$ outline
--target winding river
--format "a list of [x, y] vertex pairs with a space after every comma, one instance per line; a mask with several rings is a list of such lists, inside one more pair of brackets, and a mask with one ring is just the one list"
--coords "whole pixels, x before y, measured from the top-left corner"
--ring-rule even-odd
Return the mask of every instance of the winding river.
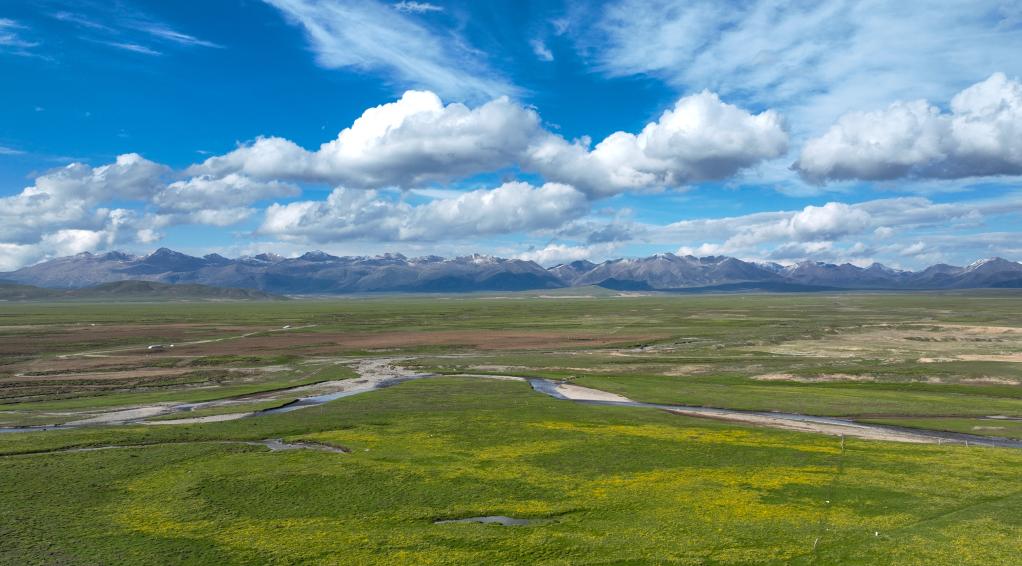
[[[559, 400], [593, 405], [653, 409], [688, 416], [716, 419], [782, 429], [879, 440], [937, 444], [948, 443], [977, 446], [1022, 449], [1022, 440], [862, 423], [847, 419], [778, 412], [768, 412], [637, 402], [612, 394], [548, 379], [490, 375], [464, 375], [480, 378], [527, 381], [533, 390]], [[360, 394], [414, 380], [438, 376], [430, 373], [414, 373], [388, 364], [391, 360], [364, 360], [359, 363], [359, 372], [365, 379], [344, 380], [338, 383], [339, 390], [301, 397], [283, 406], [252, 412], [207, 417], [210, 421], [257, 417], [285, 413], [317, 406], [342, 398]], [[231, 399], [208, 403], [145, 407], [108, 413], [99, 423], [96, 418], [54, 426], [33, 426], [0, 428], [0, 433], [13, 433], [73, 429], [86, 426], [144, 424], [152, 417], [190, 410]], [[280, 396], [309, 389], [309, 385], [274, 392]], [[181, 423], [163, 420], [161, 424], [181, 424], [204, 421], [183, 418]]]

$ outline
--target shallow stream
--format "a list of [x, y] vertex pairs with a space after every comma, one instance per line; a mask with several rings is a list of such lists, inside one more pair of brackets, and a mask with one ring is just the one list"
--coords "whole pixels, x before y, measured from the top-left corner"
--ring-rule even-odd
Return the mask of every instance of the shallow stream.
[[[692, 416], [749, 422], [758, 419], [779, 423], [802, 423], [825, 427], [838, 427], [847, 431], [851, 437], [858, 431], [901, 438], [908, 441], [950, 443], [994, 447], [1022, 449], [1022, 440], [983, 436], [940, 431], [861, 423], [846, 419], [779, 412], [765, 412], [691, 406], [658, 404], [633, 401], [612, 401], [571, 399], [558, 391], [563, 382], [539, 378], [523, 378], [507, 376], [478, 376], [526, 380], [535, 391], [560, 400], [596, 405], [655, 409], [669, 411]], [[399, 374], [385, 379], [369, 380], [364, 384], [338, 391], [300, 398], [283, 406], [245, 414], [240, 418], [249, 418], [289, 412], [320, 405], [331, 401], [388, 387], [408, 381], [437, 376], [429, 373]], [[72, 429], [96, 424], [68, 424], [49, 426], [33, 426], [0, 428], [0, 433], [9, 433]], [[169, 406], [163, 414], [189, 410], [199, 405], [193, 403]], [[134, 418], [103, 423], [108, 425], [142, 424], [146, 418]], [[297, 388], [276, 392], [283, 396]], [[770, 426], [769, 422], [759, 425]]]

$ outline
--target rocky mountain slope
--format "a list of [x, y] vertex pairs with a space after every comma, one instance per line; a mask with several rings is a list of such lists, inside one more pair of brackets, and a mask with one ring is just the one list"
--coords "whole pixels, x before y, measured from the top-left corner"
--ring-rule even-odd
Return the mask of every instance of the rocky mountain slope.
[[52, 260], [0, 276], [14, 282], [54, 288], [75, 288], [123, 280], [144, 280], [175, 284], [194, 283], [214, 286], [252, 289], [281, 294], [326, 294], [372, 292], [454, 292], [484, 290], [506, 291], [563, 287], [557, 277], [533, 262], [488, 257], [479, 255], [448, 259], [433, 256], [410, 259], [398, 254], [373, 257], [338, 257], [320, 252], [310, 252], [296, 258], [285, 258], [270, 254], [231, 259], [214, 254], [199, 258], [162, 248], [147, 256], [133, 256], [119, 252], [96, 255], [88, 253]]

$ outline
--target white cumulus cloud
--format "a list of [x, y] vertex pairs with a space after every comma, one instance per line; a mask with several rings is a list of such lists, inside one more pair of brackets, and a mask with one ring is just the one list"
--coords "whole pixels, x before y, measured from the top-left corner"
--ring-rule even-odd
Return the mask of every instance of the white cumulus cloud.
[[413, 187], [426, 182], [452, 180], [516, 165], [541, 174], [548, 181], [569, 184], [594, 197], [606, 196], [626, 191], [677, 186], [694, 182], [727, 178], [740, 170], [785, 153], [788, 139], [780, 115], [770, 110], [756, 115], [722, 101], [710, 91], [682, 98], [655, 122], [646, 125], [640, 133], [615, 132], [591, 149], [588, 140], [569, 141], [543, 128], [537, 112], [501, 97], [472, 109], [458, 102], [446, 105], [432, 92], [408, 91], [397, 101], [369, 109], [335, 139], [310, 152], [291, 141], [277, 137], [262, 138], [222, 156], [215, 156], [191, 168], [190, 173], [220, 176], [234, 172], [262, 179], [290, 179], [333, 183], [352, 188]]
[[978, 176], [1022, 174], [1022, 84], [998, 72], [958, 93], [950, 102], [950, 112], [945, 112], [923, 100], [896, 102], [879, 111], [850, 113], [843, 116], [824, 134], [807, 142], [794, 166], [805, 178], [816, 181], [855, 179], [882, 180], [911, 176], [929, 178], [960, 178]]
[[[637, 232], [642, 240], [667, 244], [683, 242], [679, 252], [700, 255], [724, 254], [753, 259], [815, 259], [828, 261], [864, 257], [875, 252], [890, 257], [905, 256], [903, 250], [920, 251], [921, 255], [909, 254], [916, 260], [935, 261], [941, 253], [958, 255], [965, 251], [975, 255], [976, 242], [969, 235], [985, 223], [1017, 217], [1022, 211], [1022, 193], [1017, 192], [998, 197], [939, 204], [923, 197], [905, 197], [878, 199], [856, 203], [830, 202], [822, 206], [806, 206], [800, 210], [761, 212], [740, 216], [709, 219], [685, 220], [662, 226], [645, 225]], [[998, 242], [997, 247], [987, 251], [989, 255], [1011, 255], [1012, 243]], [[927, 243], [924, 251], [913, 245], [920, 241]]]
[[795, 214], [787, 221], [786, 228], [792, 239], [799, 241], [810, 241], [833, 240], [852, 234], [858, 234], [871, 226], [871, 215], [863, 209], [839, 202], [830, 202], [822, 206], [807, 206], [801, 211]]
[[148, 199], [162, 187], [161, 177], [168, 171], [166, 167], [145, 159], [136, 153], [118, 156], [114, 163], [94, 168], [82, 163], [73, 163], [37, 177], [33, 185], [12, 196], [0, 198], [0, 241], [21, 243], [34, 242], [49, 232], [62, 229], [98, 229], [109, 222], [118, 211], [100, 206], [105, 202], [115, 199], [128, 200]]
[[199, 176], [171, 183], [154, 195], [153, 201], [162, 211], [197, 211], [236, 208], [245, 206], [260, 200], [298, 196], [301, 190], [294, 185], [277, 181], [258, 181], [232, 172], [222, 177]]
[[[230, 174], [216, 178], [200, 176], [167, 184], [166, 178], [173, 174], [170, 168], [133, 153], [118, 156], [114, 162], [96, 167], [77, 162], [39, 175], [32, 185], [11, 196], [0, 197], [0, 264], [9, 268], [51, 257], [107, 248], [124, 243], [150, 243], [160, 238], [158, 230], [177, 224], [199, 224], [226, 226], [238, 223], [256, 212], [248, 206], [259, 200], [296, 196], [301, 192], [296, 186], [277, 181], [256, 181], [238, 174]], [[129, 203], [125, 209], [121, 203]]]
[[617, 245], [610, 243], [587, 245], [573, 245], [558, 243], [551, 243], [537, 249], [533, 249], [517, 254], [514, 258], [532, 261], [544, 266], [549, 266], [581, 260], [591, 260], [607, 257], [617, 249]]
[[591, 194], [599, 196], [640, 189], [677, 186], [699, 181], [724, 179], [763, 160], [783, 155], [787, 150], [788, 137], [780, 116], [771, 110], [754, 115], [741, 108], [722, 102], [716, 94], [705, 91], [679, 99], [673, 108], [664, 112], [657, 122], [647, 124], [640, 133], [614, 132], [590, 150], [587, 140], [569, 142], [558, 136], [550, 135], [531, 148], [525, 165], [550, 179], [571, 184]]
[[501, 97], [473, 109], [459, 103], [444, 105], [436, 93], [421, 91], [408, 91], [397, 101], [368, 109], [335, 139], [322, 145], [317, 151], [308, 151], [288, 140], [280, 138], [262, 138], [223, 156], [213, 157], [190, 169], [194, 173], [220, 176], [234, 171], [261, 178], [285, 178], [333, 183], [356, 188], [378, 188], [389, 186], [411, 187], [427, 181], [441, 181], [505, 167], [515, 162], [540, 130], [539, 117], [535, 112]]
[[417, 206], [382, 198], [378, 192], [336, 188], [325, 201], [302, 201], [284, 205], [274, 204], [268, 208], [260, 233], [274, 235], [282, 238], [326, 242], [360, 239], [383, 241], [429, 241], [553, 228], [588, 212], [588, 204], [584, 195], [569, 186], [553, 183], [537, 187], [515, 181], [490, 190], [483, 189], [467, 192], [457, 197], [436, 200]]

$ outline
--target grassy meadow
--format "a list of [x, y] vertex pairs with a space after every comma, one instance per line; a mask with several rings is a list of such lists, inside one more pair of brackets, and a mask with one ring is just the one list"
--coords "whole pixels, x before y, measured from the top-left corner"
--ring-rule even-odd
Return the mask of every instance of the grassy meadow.
[[[233, 405], [202, 407], [179, 416], [193, 417], [270, 408], [302, 395], [289, 389], [361, 379], [353, 363], [375, 358], [445, 376], [412, 381], [293, 412], [200, 424], [126, 424], [0, 434], [0, 564], [948, 564], [1012, 564], [1022, 552], [1022, 450], [857, 440], [685, 417], [651, 409], [589, 405], [543, 397], [524, 383], [456, 375], [547, 376], [649, 402], [827, 415], [906, 427], [1022, 439], [1022, 294], [988, 292], [972, 294], [896, 294], [681, 296], [613, 296], [551, 299], [532, 294], [498, 296], [392, 297], [259, 303], [7, 304], [0, 306], [0, 426], [59, 424], [115, 410], [242, 397]], [[273, 451], [255, 442], [274, 438], [346, 449], [344, 454], [304, 449]], [[435, 521], [500, 515], [532, 521], [521, 527]], [[149, 344], [175, 344], [165, 352], [148, 352]], [[176, 414], [156, 416], [148, 422], [173, 423]]]

